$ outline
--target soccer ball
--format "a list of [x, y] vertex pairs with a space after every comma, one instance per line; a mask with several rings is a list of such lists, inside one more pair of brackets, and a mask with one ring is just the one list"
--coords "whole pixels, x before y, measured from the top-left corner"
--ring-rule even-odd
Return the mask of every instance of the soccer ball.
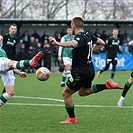
[[36, 74], [37, 79], [41, 81], [45, 81], [49, 79], [50, 75], [50, 73], [49, 69], [48, 69], [45, 67], [41, 67], [37, 69]]

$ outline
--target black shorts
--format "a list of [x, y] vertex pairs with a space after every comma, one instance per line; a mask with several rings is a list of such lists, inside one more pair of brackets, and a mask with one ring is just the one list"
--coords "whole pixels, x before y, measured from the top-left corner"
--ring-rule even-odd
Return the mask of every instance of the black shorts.
[[133, 77], [133, 72], [132, 70], [131, 77]]
[[85, 77], [79, 75], [73, 76], [73, 82], [72, 82], [68, 80], [66, 84], [67, 84], [67, 85], [70, 89], [78, 91], [81, 87], [87, 88], [91, 88], [93, 79], [94, 79], [95, 74], [93, 74], [90, 76], [89, 77], [89, 73], [87, 77], [86, 75]]

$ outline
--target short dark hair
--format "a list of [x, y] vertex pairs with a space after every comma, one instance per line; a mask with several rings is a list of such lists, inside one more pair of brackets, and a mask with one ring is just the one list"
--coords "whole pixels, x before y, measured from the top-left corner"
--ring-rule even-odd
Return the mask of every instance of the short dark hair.
[[13, 22], [10, 26], [10, 27], [13, 26], [17, 27], [18, 26], [14, 23]]
[[69, 25], [68, 24], [67, 29], [72, 27], [70, 26], [72, 25]]
[[76, 17], [72, 19], [73, 24], [74, 23], [77, 28], [83, 28], [84, 24], [84, 22], [82, 18], [80, 17]]
[[113, 30], [117, 30], [119, 29], [115, 27]]

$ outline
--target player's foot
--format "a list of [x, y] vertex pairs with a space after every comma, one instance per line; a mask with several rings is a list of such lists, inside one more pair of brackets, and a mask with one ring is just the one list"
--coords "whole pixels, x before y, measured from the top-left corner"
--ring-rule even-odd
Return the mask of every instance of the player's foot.
[[97, 78], [99, 78], [100, 74], [100, 71], [98, 71], [96, 77]]
[[76, 118], [72, 118], [68, 117], [65, 121], [60, 122], [60, 124], [77, 124], [78, 122]]
[[42, 56], [42, 51], [41, 51], [37, 53], [31, 60], [30, 64], [32, 67], [36, 67], [38, 63], [38, 62]]
[[61, 87], [65, 87], [65, 82], [61, 82], [61, 86], [60, 84]]
[[122, 105], [124, 101], [125, 98], [121, 96], [117, 104], [119, 106], [117, 107], [122, 107]]
[[109, 79], [108, 81], [107, 79], [106, 86], [108, 89], [123, 89], [125, 87], [120, 84], [115, 82], [111, 79]]

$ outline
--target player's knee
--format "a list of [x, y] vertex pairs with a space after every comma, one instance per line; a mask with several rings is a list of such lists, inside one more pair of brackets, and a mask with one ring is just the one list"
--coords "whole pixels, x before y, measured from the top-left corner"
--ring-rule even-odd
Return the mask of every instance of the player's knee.
[[9, 95], [13, 96], [14, 95], [14, 91], [11, 91]]
[[78, 95], [82, 97], [83, 95], [84, 97], [84, 94], [80, 92], [78, 92]]
[[62, 92], [62, 96], [65, 97], [66, 97], [66, 94], [63, 90]]
[[79, 91], [78, 92], [79, 96], [86, 96], [92, 94], [92, 90], [90, 89], [89, 89], [82, 91], [83, 90]]
[[15, 62], [14, 61], [10, 61], [8, 65], [9, 69], [13, 69], [14, 68], [14, 64]]

